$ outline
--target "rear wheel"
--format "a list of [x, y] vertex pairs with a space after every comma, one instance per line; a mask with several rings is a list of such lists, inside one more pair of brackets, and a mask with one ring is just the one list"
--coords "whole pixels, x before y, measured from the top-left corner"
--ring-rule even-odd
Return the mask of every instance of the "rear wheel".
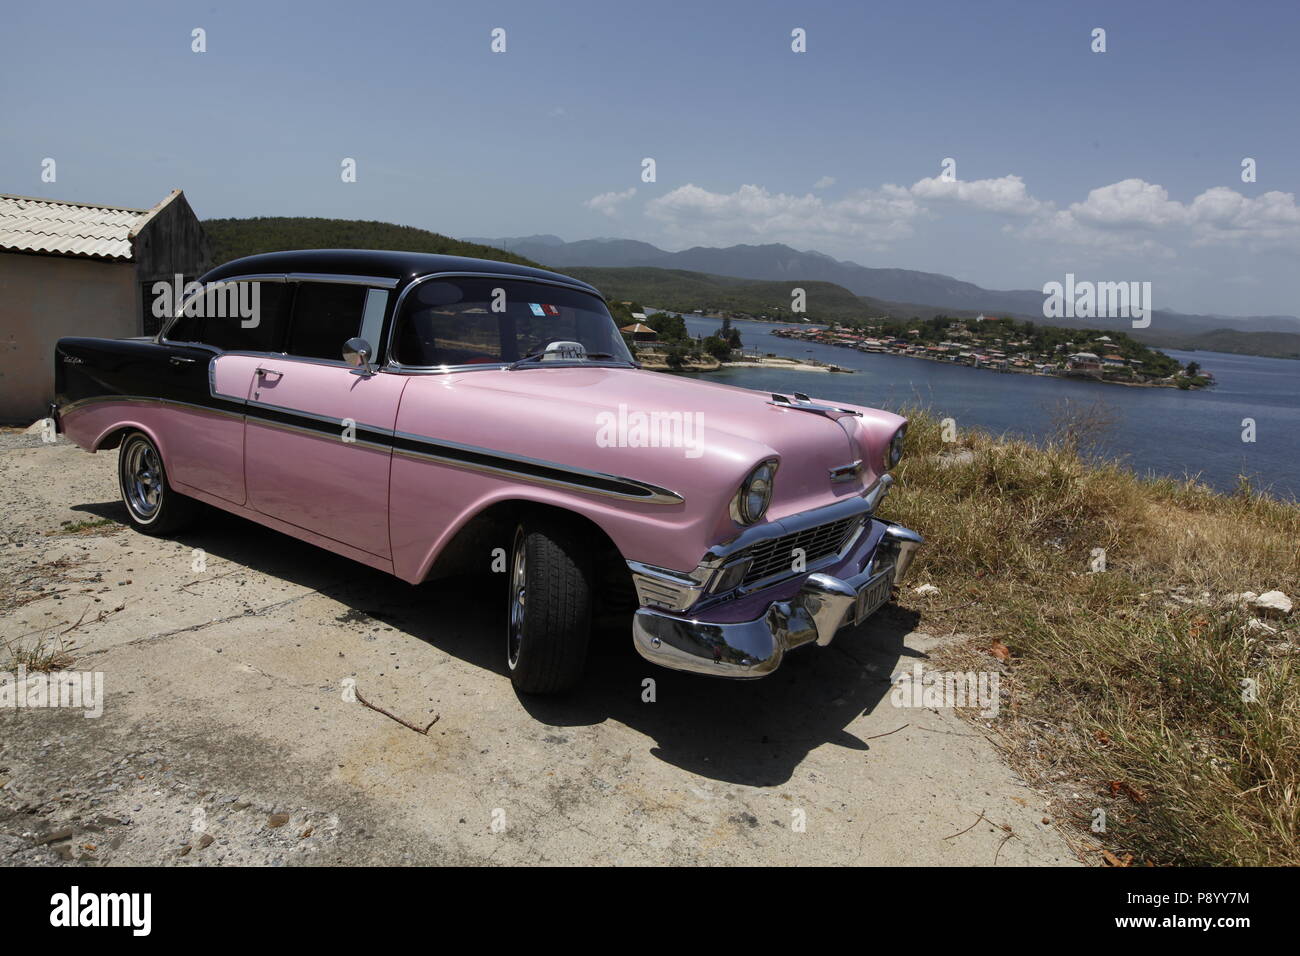
[[591, 625], [592, 589], [591, 546], [586, 538], [556, 519], [526, 519], [517, 526], [513, 540], [508, 587], [507, 663], [514, 686], [521, 692], [542, 694], [563, 692], [578, 684], [584, 669]]
[[168, 483], [161, 455], [151, 439], [142, 432], [132, 432], [123, 439], [119, 448], [119, 480], [121, 495], [131, 524], [138, 531], [152, 535], [165, 535], [180, 530], [192, 522], [196, 508], [194, 500], [181, 495], [173, 490]]

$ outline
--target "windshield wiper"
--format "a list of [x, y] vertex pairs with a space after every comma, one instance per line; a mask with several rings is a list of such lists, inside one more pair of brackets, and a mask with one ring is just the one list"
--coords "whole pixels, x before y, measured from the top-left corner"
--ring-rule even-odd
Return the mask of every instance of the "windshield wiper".
[[[560, 354], [544, 350], [526, 356], [507, 365], [506, 370], [513, 370], [527, 363], [538, 361], [548, 354]], [[581, 359], [569, 357], [564, 358], [563, 361], [577, 361], [589, 359], [619, 359], [619, 357], [610, 353], [602, 352], [584, 352]]]

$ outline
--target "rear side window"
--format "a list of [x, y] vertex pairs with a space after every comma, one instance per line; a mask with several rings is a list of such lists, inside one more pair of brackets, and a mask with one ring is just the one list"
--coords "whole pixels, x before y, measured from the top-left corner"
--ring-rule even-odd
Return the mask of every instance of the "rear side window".
[[216, 282], [206, 287], [204, 291], [186, 300], [177, 318], [169, 327], [165, 337], [170, 342], [197, 342], [232, 351], [278, 351], [283, 338], [292, 297], [292, 288], [281, 282], [255, 281]]
[[336, 283], [317, 283], [307, 282], [299, 285], [293, 312], [288, 349], [288, 353], [295, 356], [342, 361], [343, 344], [359, 334], [368, 290], [364, 286]]
[[[293, 293], [292, 287], [282, 282], [247, 281], [219, 284], [204, 293], [199, 341], [229, 351], [271, 352], [280, 350]], [[180, 341], [174, 328], [169, 338]], [[177, 326], [187, 321], [183, 316]]]
[[200, 341], [201, 332], [200, 327], [200, 319], [196, 316], [189, 316], [182, 314], [176, 320], [168, 329], [166, 337], [171, 342], [191, 342]]

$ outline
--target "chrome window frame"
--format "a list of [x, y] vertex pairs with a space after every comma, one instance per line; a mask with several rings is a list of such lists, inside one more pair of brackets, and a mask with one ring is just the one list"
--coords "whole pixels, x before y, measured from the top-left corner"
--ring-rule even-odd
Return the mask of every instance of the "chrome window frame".
[[349, 284], [380, 288], [391, 290], [398, 285], [399, 280], [395, 278], [358, 275], [325, 273], [285, 273], [286, 281], [315, 282], [339, 284]]
[[[379, 347], [383, 332], [384, 321], [388, 313], [388, 306], [392, 290], [369, 287], [363, 307], [361, 325], [358, 335], [367, 341], [373, 351]], [[379, 356], [372, 354], [369, 359], [372, 367]]]
[[[358, 320], [357, 335], [360, 335], [364, 327], [367, 306], [370, 300], [370, 292], [374, 287], [368, 285], [367, 277], [347, 275], [300, 273], [287, 273], [285, 282], [328, 284], [340, 284], [367, 287], [368, 290], [362, 301], [362, 310]], [[328, 359], [317, 356], [298, 355], [288, 350], [280, 353], [268, 353], [288, 360], [308, 362], [330, 366], [340, 366], [355, 369], [342, 358], [342, 347], [340, 347], [340, 357], [336, 359]], [[289, 316], [289, 336], [286, 340], [286, 346], [292, 336], [293, 326], [296, 316], [297, 299], [295, 294], [294, 307]], [[382, 330], [383, 315], [381, 313], [380, 322]], [[388, 289], [383, 289], [384, 293], [388, 295]], [[397, 280], [391, 280], [394, 287]]]
[[[496, 272], [453, 271], [426, 274], [412, 279], [402, 290], [393, 306], [392, 317], [384, 345], [384, 363], [380, 371], [409, 375], [428, 375], [475, 371], [500, 370], [514, 363], [509, 361], [460, 365], [422, 366], [405, 365], [392, 359], [392, 346], [397, 324], [406, 298], [412, 289], [429, 280], [452, 278], [481, 278], [528, 282], [558, 287], [590, 295], [603, 305], [604, 301], [598, 292], [577, 283], [530, 276], [520, 276]], [[635, 359], [629, 358], [627, 362], [606, 360], [537, 363], [536, 367], [550, 368], [569, 367], [640, 368]]]

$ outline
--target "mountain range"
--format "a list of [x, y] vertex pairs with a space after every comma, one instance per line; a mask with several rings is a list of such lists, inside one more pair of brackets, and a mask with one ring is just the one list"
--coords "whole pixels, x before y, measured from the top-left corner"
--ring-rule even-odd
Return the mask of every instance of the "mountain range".
[[[907, 270], [873, 269], [780, 245], [698, 248], [672, 254], [642, 241], [599, 239], [568, 243], [552, 235], [515, 239], [459, 240], [418, 228], [382, 222], [317, 218], [257, 217], [203, 221], [218, 263], [263, 252], [291, 249], [334, 248], [396, 249], [504, 260], [557, 268], [593, 283], [610, 299], [629, 300], [676, 311], [727, 311], [753, 315], [789, 315], [791, 282], [797, 281], [806, 291], [814, 318], [850, 322], [885, 315], [903, 319], [941, 314], [971, 319], [979, 312], [1021, 316], [1042, 322], [1042, 294], [1030, 291], [994, 292], [944, 275]], [[1051, 324], [1070, 327], [1111, 328], [1125, 331], [1149, 345], [1300, 359], [1300, 321], [1288, 316], [1249, 317], [1193, 316], [1157, 311], [1150, 330], [1132, 330], [1126, 320], [1052, 320]], [[602, 267], [579, 264], [592, 261], [612, 263]], [[862, 290], [881, 289], [878, 297]]]
[[[1042, 321], [1044, 294], [1038, 290], [992, 290], [943, 274], [904, 269], [869, 267], [814, 251], [800, 251], [784, 244], [736, 245], [723, 248], [699, 246], [672, 253], [645, 242], [610, 237], [567, 242], [557, 236], [545, 234], [524, 237], [474, 238], [465, 241], [501, 248], [553, 268], [600, 267], [650, 267], [766, 281], [817, 281], [834, 283], [860, 296], [894, 305], [892, 312], [923, 311], [943, 309], [1013, 315]], [[1160, 339], [1162, 332], [1182, 337], [1214, 331], [1300, 333], [1300, 317], [1278, 315], [1256, 316], [1229, 316], [1214, 314], [1189, 314], [1157, 309], [1147, 339]], [[1128, 319], [1090, 319], [1085, 322], [1053, 320], [1053, 324], [1132, 330]]]

